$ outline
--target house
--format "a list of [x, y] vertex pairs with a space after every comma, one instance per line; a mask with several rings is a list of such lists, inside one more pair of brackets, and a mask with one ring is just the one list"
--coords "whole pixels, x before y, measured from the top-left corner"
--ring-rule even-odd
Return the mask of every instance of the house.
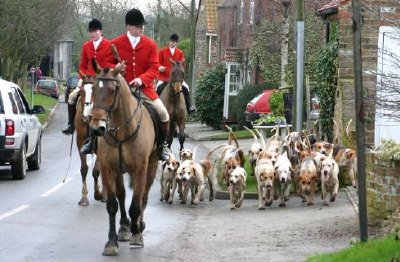
[[[396, 0], [386, 1], [363, 1], [362, 47], [362, 68], [363, 72], [362, 83], [365, 93], [363, 110], [365, 120], [366, 146], [371, 147], [380, 143], [380, 138], [392, 138], [400, 142], [400, 126], [397, 122], [380, 113], [388, 113], [386, 109], [378, 107], [376, 102], [387, 95], [385, 88], [390, 82], [394, 87], [399, 86], [399, 80], [398, 65], [392, 64], [391, 60], [397, 60], [400, 56], [400, 35], [393, 22], [399, 19], [400, 3]], [[329, 23], [336, 20], [339, 24], [339, 62], [337, 79], [338, 83], [335, 107], [335, 120], [340, 126], [340, 130], [345, 130], [350, 118], [355, 123], [355, 112], [353, 45], [352, 20], [352, 9], [351, 0], [335, 0], [319, 9], [316, 13], [325, 21], [327, 26], [326, 30], [329, 30]], [[355, 131], [355, 124], [354, 123], [349, 129]], [[339, 133], [340, 142], [341, 137]]]

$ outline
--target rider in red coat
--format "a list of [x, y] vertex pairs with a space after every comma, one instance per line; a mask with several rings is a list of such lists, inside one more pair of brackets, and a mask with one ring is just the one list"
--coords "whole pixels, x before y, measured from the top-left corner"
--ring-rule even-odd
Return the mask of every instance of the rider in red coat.
[[143, 35], [145, 20], [143, 15], [139, 9], [132, 9], [126, 14], [125, 21], [127, 32], [116, 38], [111, 41], [115, 45], [121, 60], [125, 61], [125, 79], [133, 91], [140, 92], [141, 97], [144, 101], [153, 105], [156, 109], [160, 117], [161, 122], [161, 129], [159, 133], [159, 138], [158, 153], [160, 160], [164, 161], [168, 160], [170, 151], [167, 145], [166, 140], [169, 127], [169, 115], [167, 110], [155, 91], [153, 82], [158, 76], [159, 61], [157, 51], [157, 44], [149, 38]]
[[[82, 47], [81, 58], [79, 67], [79, 71], [86, 75], [95, 76], [96, 74], [92, 66], [91, 59], [95, 58], [97, 62], [101, 67], [105, 68], [107, 67], [112, 68], [115, 66], [112, 58], [112, 54], [110, 45], [110, 41], [102, 37], [102, 25], [100, 21], [96, 19], [89, 22], [88, 29], [91, 40], [84, 43]], [[68, 102], [68, 125], [62, 131], [64, 134], [69, 135], [73, 133], [74, 127], [74, 121], [76, 110], [76, 104], [81, 85], [81, 80], [80, 80], [76, 89], [70, 94]]]
[[[172, 68], [172, 64], [170, 60], [171, 59], [175, 61], [180, 61], [184, 62], [185, 59], [183, 50], [179, 49], [177, 46], [179, 39], [178, 35], [175, 33], [170, 36], [169, 45], [159, 50], [159, 53], [158, 53], [160, 65], [158, 69], [159, 71], [158, 81], [156, 89], [158, 94], [161, 94], [162, 89], [166, 86], [170, 78], [170, 73]], [[188, 84], [184, 81], [182, 84], [183, 88], [182, 89], [184, 96], [187, 110], [189, 114], [196, 112], [196, 108], [190, 104], [191, 103]]]

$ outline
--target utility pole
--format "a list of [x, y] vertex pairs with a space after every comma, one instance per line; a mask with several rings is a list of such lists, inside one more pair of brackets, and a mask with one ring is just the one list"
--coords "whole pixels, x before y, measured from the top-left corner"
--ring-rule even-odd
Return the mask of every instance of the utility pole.
[[362, 73], [361, 39], [361, 26], [362, 22], [361, 5], [360, 0], [352, 0], [353, 16], [353, 32], [354, 54], [355, 82], [355, 101], [356, 123], [357, 156], [358, 176], [359, 176], [358, 183], [359, 207], [360, 239], [362, 242], [366, 242], [368, 238], [367, 208], [366, 201], [366, 186], [365, 163], [365, 134], [364, 119], [363, 96]]
[[304, 27], [305, 29], [304, 22], [304, 0], [296, 0], [296, 30], [297, 34], [296, 63], [296, 87], [295, 112], [296, 121], [295, 122], [295, 129], [298, 133], [302, 130], [303, 114], [303, 98], [304, 68]]
[[190, 55], [189, 74], [189, 84], [191, 88], [190, 89], [190, 96], [193, 97], [194, 77], [193, 72], [194, 74], [194, 70], [195, 50], [195, 31], [196, 19], [195, 4], [195, 0], [191, 0], [191, 27], [190, 46]]

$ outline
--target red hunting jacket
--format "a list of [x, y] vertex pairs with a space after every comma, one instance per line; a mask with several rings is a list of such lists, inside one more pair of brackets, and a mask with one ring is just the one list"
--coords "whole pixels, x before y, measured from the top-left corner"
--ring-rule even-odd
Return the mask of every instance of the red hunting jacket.
[[88, 41], [83, 44], [82, 49], [81, 58], [79, 68], [80, 71], [86, 75], [95, 76], [96, 74], [92, 66], [92, 58], [95, 58], [100, 67], [104, 68], [108, 67], [109, 68], [114, 68], [115, 66], [114, 60], [109, 40], [103, 38], [96, 50], [95, 50], [93, 45], [93, 41]]
[[159, 61], [157, 53], [157, 44], [152, 40], [146, 36], [142, 35], [139, 42], [133, 50], [133, 48], [126, 33], [110, 41], [116, 46], [121, 60], [125, 60], [126, 64], [125, 80], [126, 80], [128, 84], [135, 78], [139, 77], [143, 81], [142, 91], [152, 100], [156, 100], [158, 96], [155, 90], [153, 81], [157, 78], [158, 74]]
[[170, 73], [172, 68], [172, 64], [169, 58], [171, 58], [175, 61], [184, 61], [184, 52], [180, 49], [176, 47], [173, 55], [172, 55], [169, 47], [168, 46], [159, 50], [159, 53], [158, 53], [160, 65], [161, 65], [167, 68], [164, 72], [159, 72], [158, 80], [162, 81], [163, 82], [169, 81], [170, 77]]

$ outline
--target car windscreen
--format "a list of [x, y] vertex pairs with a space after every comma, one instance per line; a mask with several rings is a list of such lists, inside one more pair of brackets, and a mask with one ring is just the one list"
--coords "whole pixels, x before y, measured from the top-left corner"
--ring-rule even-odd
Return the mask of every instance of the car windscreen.
[[45, 89], [50, 89], [55, 87], [55, 82], [53, 81], [39, 81], [38, 84], [39, 87]]
[[68, 79], [68, 81], [67, 85], [70, 87], [77, 87], [78, 83], [78, 78], [76, 77], [72, 77]]

